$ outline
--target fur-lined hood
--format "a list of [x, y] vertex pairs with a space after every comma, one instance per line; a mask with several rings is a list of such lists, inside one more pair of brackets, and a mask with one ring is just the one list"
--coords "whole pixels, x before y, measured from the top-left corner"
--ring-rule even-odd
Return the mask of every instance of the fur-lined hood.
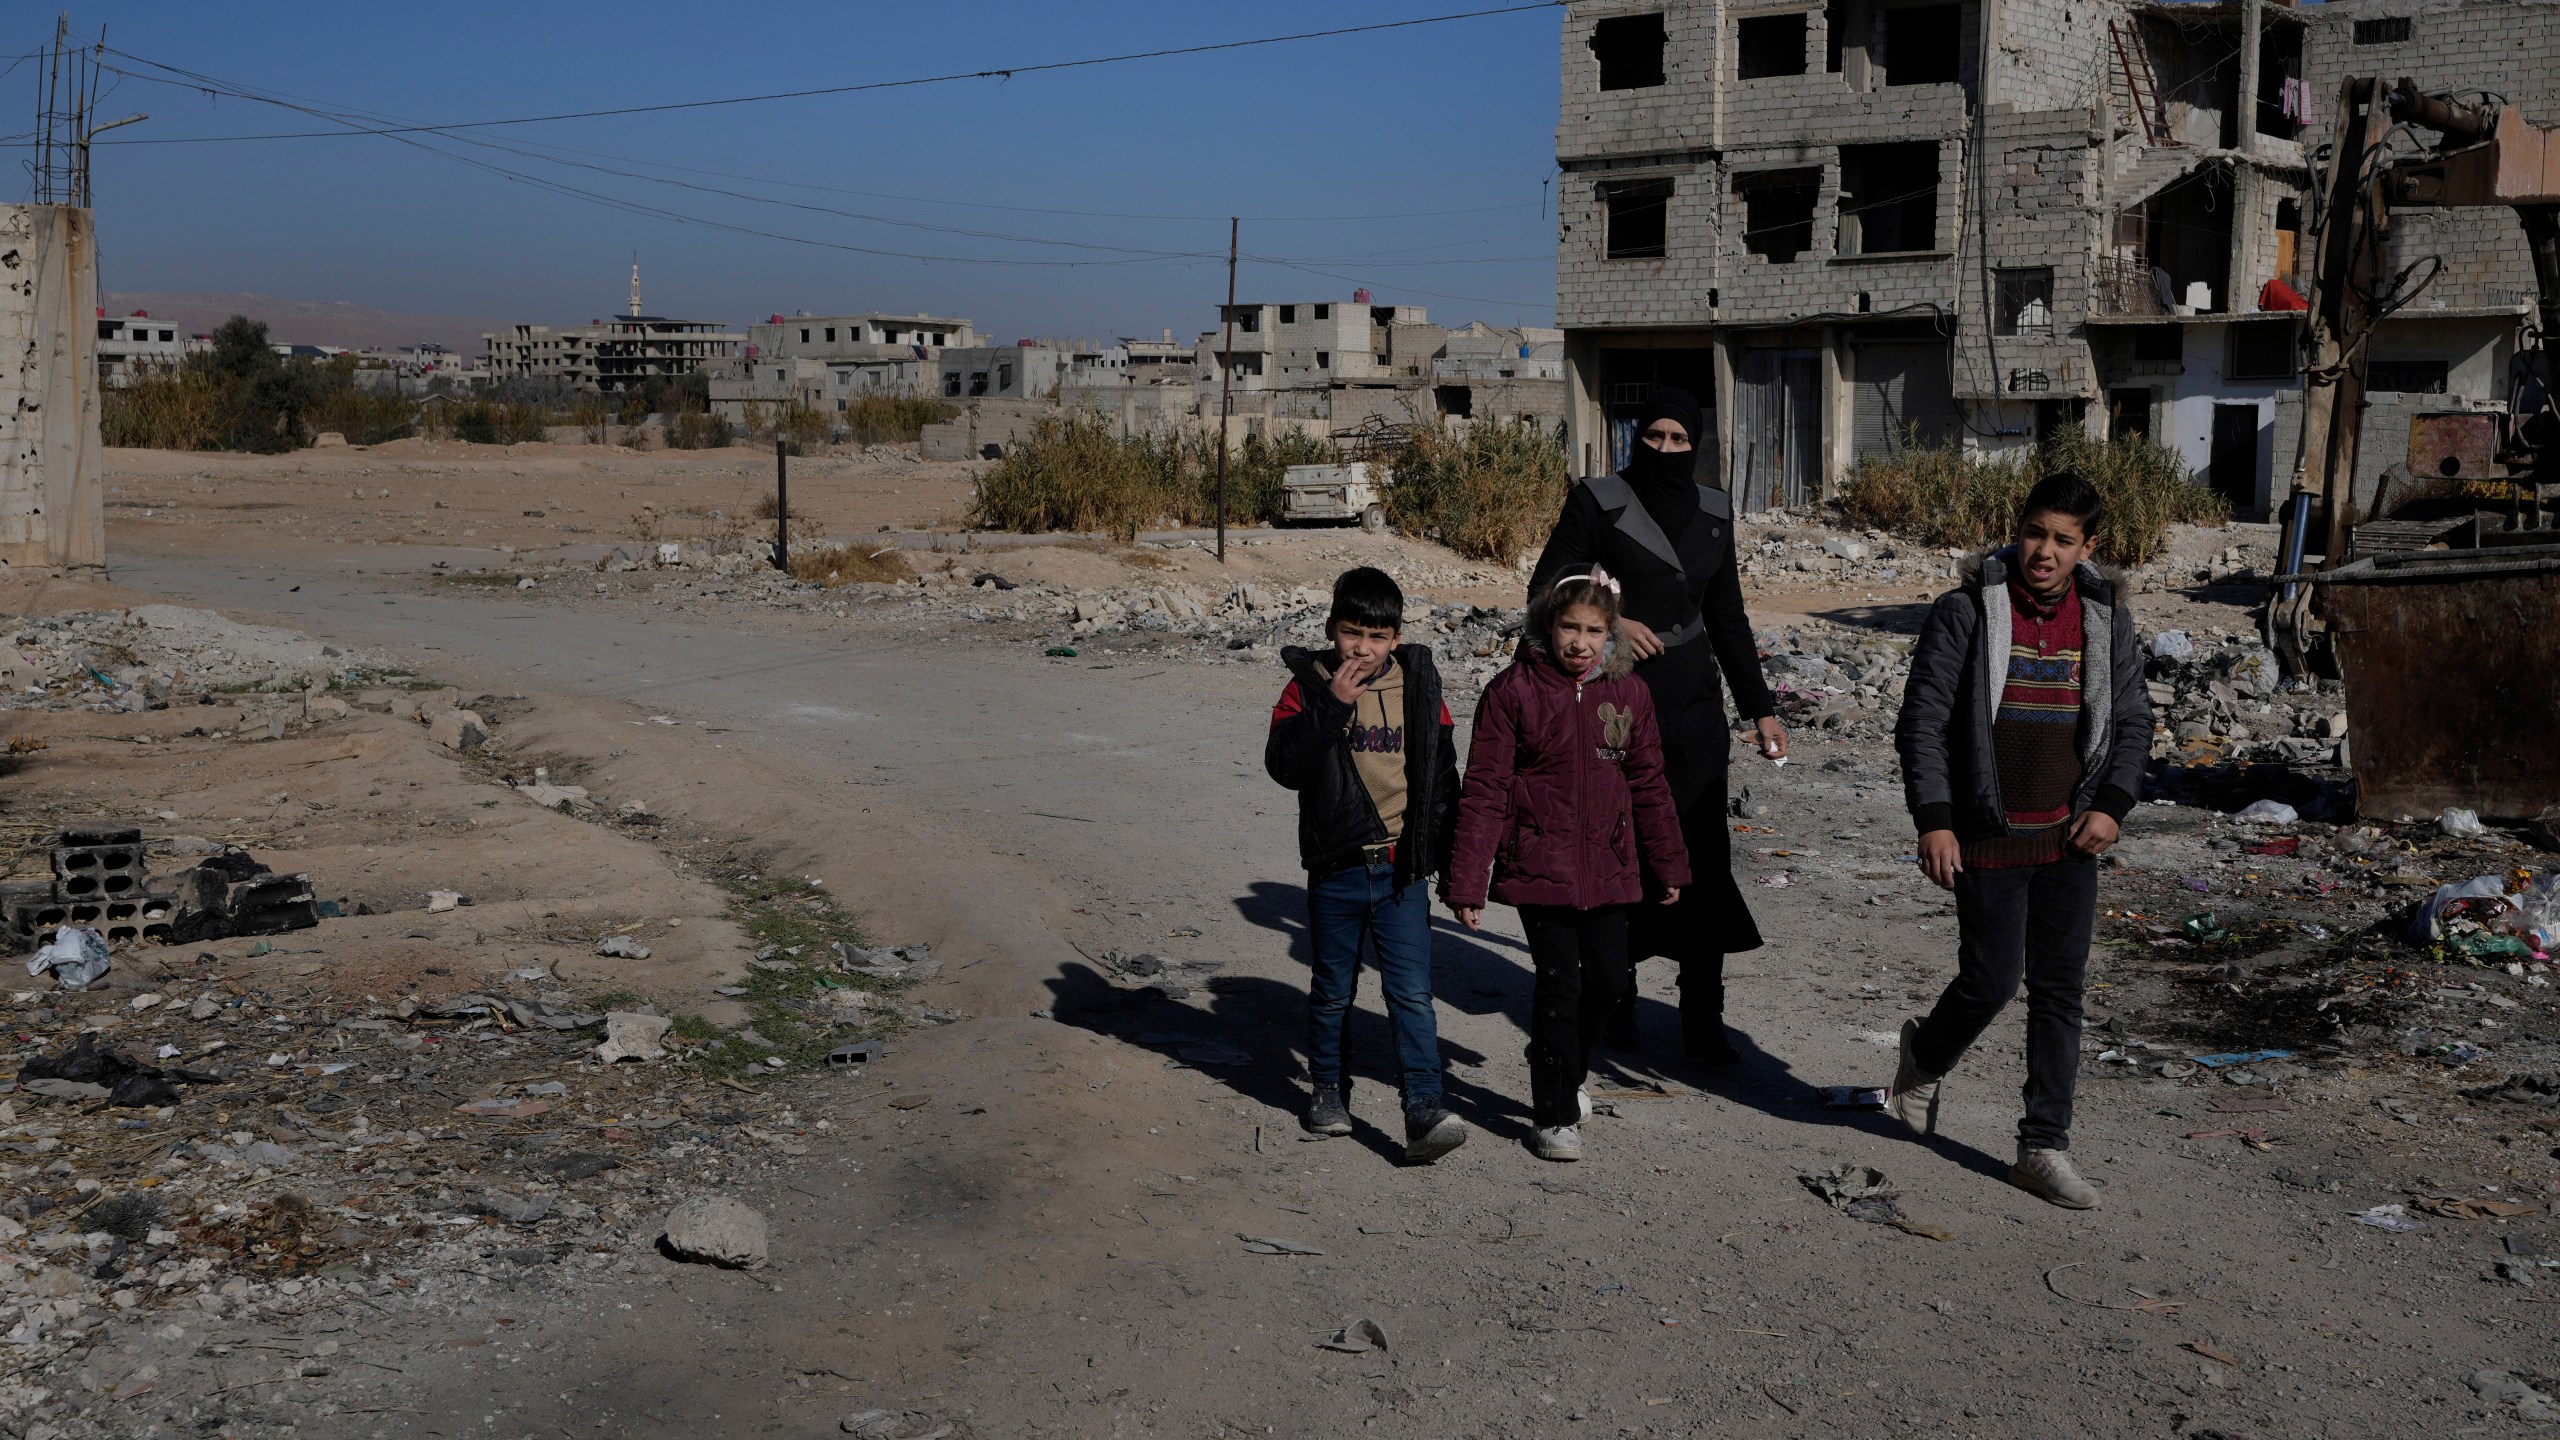
[[[2006, 584], [2015, 563], [2018, 546], [2013, 542], [1968, 556], [1958, 569], [1961, 588], [1978, 591], [1987, 583]], [[2098, 587], [2094, 593], [2103, 603], [2116, 604], [2130, 598], [2136, 589], [2131, 575], [2119, 567], [2083, 560], [2076, 569], [2075, 578], [2085, 587]]]
[[[1623, 620], [1613, 620], [1598, 679], [1621, 679], [1632, 672], [1635, 662], [1630, 644], [1625, 637]], [[1542, 666], [1559, 675], [1563, 674], [1551, 658], [1546, 635], [1524, 628], [1515, 659], [1518, 664]]]

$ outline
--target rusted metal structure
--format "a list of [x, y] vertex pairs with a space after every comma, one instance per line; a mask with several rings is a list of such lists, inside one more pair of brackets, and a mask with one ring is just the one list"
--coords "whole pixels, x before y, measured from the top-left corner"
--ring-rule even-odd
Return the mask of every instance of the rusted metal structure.
[[2459, 551], [2420, 551], [2361, 559], [2321, 576], [2322, 604], [2332, 645], [2348, 677], [2349, 751], [2361, 814], [2380, 819], [2433, 816], [2448, 806], [2475, 809], [2488, 821], [2528, 822], [2560, 799], [2560, 544]]
[[[2315, 281], [2306, 386], [2303, 479], [2285, 510], [2282, 574], [2268, 611], [2268, 639], [2297, 674], [2322, 642], [2346, 682], [2352, 766], [2361, 814], [2391, 820], [2461, 806], [2493, 819], [2532, 821], [2560, 802], [2560, 532], [2546, 522], [2545, 492], [2560, 486], [2560, 407], [2553, 399], [2553, 346], [2560, 341], [2560, 127], [2531, 125], [2514, 105], [2423, 94], [2405, 77], [2387, 93], [2378, 77], [2344, 82]], [[2384, 271], [2384, 240], [2395, 207], [2510, 208], [2524, 229], [2539, 291], [2506, 414], [2421, 415], [2409, 427], [2406, 468], [2396, 468], [2368, 517], [2354, 513], [2347, 484], [2360, 440], [2367, 344], [2374, 322], [2413, 299], [2432, 276]], [[2392, 157], [2392, 136], [2404, 129], [2432, 131], [2442, 139], [2423, 154]], [[2479, 504], [2484, 491], [2505, 491], [2503, 514]]]

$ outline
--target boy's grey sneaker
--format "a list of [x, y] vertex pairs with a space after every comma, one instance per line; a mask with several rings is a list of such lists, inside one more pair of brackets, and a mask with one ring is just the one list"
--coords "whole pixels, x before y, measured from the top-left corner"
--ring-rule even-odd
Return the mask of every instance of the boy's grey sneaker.
[[1406, 1113], [1407, 1138], [1406, 1160], [1417, 1163], [1429, 1164], [1463, 1145], [1468, 1137], [1468, 1128], [1463, 1121], [1441, 1106], [1433, 1105]]
[[1338, 1137], [1352, 1134], [1354, 1128], [1352, 1118], [1339, 1091], [1327, 1089], [1318, 1091], [1312, 1098], [1303, 1121], [1304, 1127], [1309, 1133]]
[[2099, 1192], [2078, 1174], [2067, 1153], [2063, 1151], [2030, 1147], [2022, 1142], [2018, 1148], [2018, 1159], [2008, 1177], [2009, 1182], [2058, 1206], [2076, 1209], [2094, 1209], [2100, 1206]]
[[1930, 1075], [1920, 1067], [1914, 1056], [1913, 1046], [1922, 1021], [1911, 1017], [1900, 1028], [1899, 1057], [1896, 1075], [1883, 1108], [1918, 1134], [1928, 1135], [1936, 1132], [1942, 1076]]
[[1581, 1157], [1581, 1144], [1578, 1132], [1575, 1126], [1558, 1126], [1534, 1129], [1530, 1141], [1530, 1147], [1533, 1154], [1544, 1160], [1560, 1162], [1577, 1162]]

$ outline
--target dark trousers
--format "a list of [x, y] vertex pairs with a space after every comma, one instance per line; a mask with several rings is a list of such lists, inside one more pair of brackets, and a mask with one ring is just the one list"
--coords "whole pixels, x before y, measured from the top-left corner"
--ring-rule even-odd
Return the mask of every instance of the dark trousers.
[[1575, 1125], [1579, 1120], [1577, 1096], [1604, 1026], [1622, 994], [1631, 990], [1627, 946], [1628, 906], [1612, 906], [1586, 910], [1525, 905], [1519, 909], [1535, 971], [1528, 1051], [1534, 1124], [1542, 1128]]
[[1958, 874], [1954, 890], [1959, 922], [1958, 971], [1913, 1039], [1914, 1060], [1930, 1074], [1946, 1074], [2015, 994], [2023, 980], [2027, 993], [2025, 1114], [2018, 1131], [2020, 1142], [2036, 1148], [2067, 1150], [2083, 1022], [2083, 996], [2097, 891], [2095, 858], [2069, 857], [2049, 864], [1997, 869], [1967, 868]]

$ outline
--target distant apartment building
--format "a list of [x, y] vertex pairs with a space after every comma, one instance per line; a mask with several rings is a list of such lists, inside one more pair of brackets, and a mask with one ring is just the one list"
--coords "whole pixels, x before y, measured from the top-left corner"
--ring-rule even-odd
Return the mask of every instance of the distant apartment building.
[[97, 320], [97, 360], [102, 384], [114, 389], [126, 386], [141, 374], [175, 371], [190, 352], [209, 346], [186, 335], [172, 322], [152, 319], [145, 311], [122, 317], [100, 316]]
[[1012, 345], [944, 350], [936, 359], [937, 381], [933, 393], [948, 401], [989, 399], [1032, 400], [1053, 398], [1066, 378], [1071, 364], [1072, 353], [1053, 344], [1024, 340]]
[[696, 373], [734, 357], [747, 338], [716, 323], [634, 314], [556, 330], [543, 325], [518, 324], [506, 332], [483, 334], [487, 367], [491, 381], [550, 380], [578, 389], [612, 394], [654, 380], [672, 379]]
[[1398, 424], [1421, 418], [1560, 419], [1562, 412], [1562, 331], [1507, 329], [1475, 324], [1456, 332], [1430, 322], [1425, 306], [1374, 305], [1364, 289], [1349, 302], [1258, 303], [1234, 305], [1232, 342], [1225, 324], [1231, 310], [1221, 306], [1221, 328], [1202, 334], [1196, 348], [1201, 414], [1214, 416], [1222, 377], [1231, 370], [1237, 413], [1296, 419], [1325, 419], [1337, 433], [1371, 420]]
[[964, 318], [868, 313], [851, 315], [787, 317], [777, 314], [747, 330], [743, 351], [709, 374], [712, 411], [738, 424], [752, 420], [751, 410], [771, 411], [797, 404], [828, 412], [842, 412], [850, 399], [865, 393], [928, 393], [940, 384], [935, 359], [947, 346], [972, 347], [978, 341], [972, 321]]
[[[2492, 90], [2539, 116], [2560, 102], [2560, 7], [2520, 0], [2347, 0], [2299, 9], [2273, 0], [1828, 0], [1573, 0], [1562, 34], [1558, 303], [1573, 462], [1586, 472], [1622, 461], [1645, 397], [1664, 384], [1692, 390], [1715, 418], [1709, 463], [1748, 508], [1812, 498], [1863, 458], [1920, 441], [1998, 452], [2060, 432], [2149, 434], [2245, 513], [2261, 512], [2291, 478], [2286, 406], [2299, 393], [2299, 310], [2309, 268], [2310, 154], [2329, 137], [2344, 75], [2414, 76], [2423, 89]], [[2442, 275], [2373, 333], [2375, 403], [2498, 405], [2532, 279], [2520, 227], [2497, 213], [2434, 210], [2395, 216], [2388, 272], [2441, 262]]]

